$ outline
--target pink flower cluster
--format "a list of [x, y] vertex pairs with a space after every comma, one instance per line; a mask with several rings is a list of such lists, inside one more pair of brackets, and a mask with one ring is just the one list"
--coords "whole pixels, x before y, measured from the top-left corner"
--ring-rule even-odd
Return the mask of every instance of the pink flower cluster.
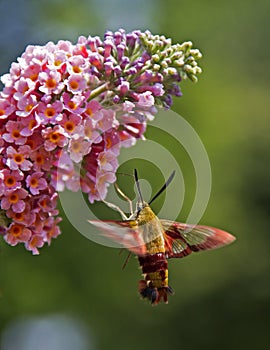
[[[15, 245], [22, 242], [34, 254], [39, 254], [38, 249], [60, 234], [57, 204], [58, 192], [67, 188], [73, 191], [81, 190], [88, 194], [90, 203], [105, 198], [109, 184], [114, 182], [118, 163], [117, 159], [121, 146], [128, 147], [133, 146], [138, 138], [142, 138], [148, 120], [152, 119], [156, 110], [155, 105], [171, 106], [171, 95], [180, 96], [180, 91], [177, 84], [185, 74], [190, 77], [199, 73], [199, 67], [195, 64], [197, 52], [191, 52], [190, 44], [177, 49], [170, 44], [169, 39], [138, 31], [127, 34], [123, 30], [114, 33], [107, 32], [103, 41], [98, 37], [80, 37], [78, 43], [74, 45], [68, 41], [60, 41], [56, 44], [50, 42], [44, 46], [28, 46], [16, 63], [12, 63], [9, 73], [1, 78], [4, 88], [0, 95], [0, 227], [0, 232], [8, 244]], [[176, 56], [177, 50], [183, 52]]]

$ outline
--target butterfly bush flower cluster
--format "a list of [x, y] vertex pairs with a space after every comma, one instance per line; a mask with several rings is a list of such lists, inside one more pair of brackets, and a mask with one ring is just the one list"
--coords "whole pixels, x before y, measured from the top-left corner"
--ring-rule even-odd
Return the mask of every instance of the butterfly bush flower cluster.
[[38, 249], [60, 234], [57, 205], [58, 193], [66, 188], [72, 191], [81, 190], [88, 195], [90, 203], [104, 199], [109, 184], [114, 182], [118, 163], [117, 158], [122, 147], [129, 147], [135, 144], [137, 139], [142, 138], [148, 121], [153, 119], [158, 107], [169, 108], [172, 104], [172, 96], [181, 96], [179, 85], [180, 81], [188, 78], [195, 82], [201, 70], [196, 61], [202, 56], [199, 51], [192, 48], [191, 42], [173, 45], [170, 39], [148, 32], [134, 31], [130, 33], [120, 30], [116, 32], [106, 32], [103, 40], [99, 37], [87, 37], [81, 36], [76, 44], [61, 40], [55, 44], [50, 42], [43, 46], [28, 46], [17, 62], [12, 63], [9, 73], [0, 78], [4, 86], [0, 94], [0, 227], [0, 231], [6, 242], [13, 246], [20, 242], [34, 254], [38, 254]]

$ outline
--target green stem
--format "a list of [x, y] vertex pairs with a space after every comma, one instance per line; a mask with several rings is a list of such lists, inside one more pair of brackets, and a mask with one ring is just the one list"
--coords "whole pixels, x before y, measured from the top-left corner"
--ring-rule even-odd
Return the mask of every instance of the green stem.
[[89, 102], [92, 99], [96, 97], [107, 90], [108, 90], [108, 87], [109, 83], [107, 82], [93, 90], [90, 95], [87, 101]]

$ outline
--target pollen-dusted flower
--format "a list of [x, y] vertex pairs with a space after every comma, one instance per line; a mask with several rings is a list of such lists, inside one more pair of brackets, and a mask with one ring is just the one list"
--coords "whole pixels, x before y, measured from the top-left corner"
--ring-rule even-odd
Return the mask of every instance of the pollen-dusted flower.
[[195, 82], [201, 70], [196, 61], [202, 56], [199, 51], [192, 48], [192, 43], [172, 44], [170, 38], [136, 30], [127, 34], [122, 28], [115, 32], [106, 31], [103, 41], [99, 36], [90, 37], [80, 36], [75, 44], [61, 40], [55, 44], [50, 42], [43, 46], [29, 45], [17, 62], [12, 63], [9, 73], [1, 77], [4, 87], [0, 95], [0, 233], [9, 244], [24, 243], [26, 249], [37, 255], [44, 243], [51, 244], [51, 239], [60, 235], [58, 212], [57, 208], [58, 192], [67, 188], [73, 191], [81, 190], [88, 194], [89, 203], [105, 199], [109, 185], [114, 182], [118, 164], [118, 157], [122, 147], [132, 147], [138, 139], [144, 139], [147, 122], [153, 119], [158, 107], [170, 108], [173, 96], [181, 96], [179, 82], [188, 78]]

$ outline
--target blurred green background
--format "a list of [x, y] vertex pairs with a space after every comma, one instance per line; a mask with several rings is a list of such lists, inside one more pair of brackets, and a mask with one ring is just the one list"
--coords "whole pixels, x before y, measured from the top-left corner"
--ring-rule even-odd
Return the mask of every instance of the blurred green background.
[[[171, 37], [175, 43], [190, 40], [205, 54], [201, 63], [203, 71], [198, 84], [186, 83], [182, 85], [183, 97], [174, 101], [173, 110], [185, 117], [201, 137], [210, 158], [213, 178], [211, 199], [201, 222], [224, 228], [237, 236], [237, 241], [229, 247], [216, 251], [200, 254], [169, 262], [170, 282], [176, 292], [168, 304], [152, 307], [138, 298], [137, 281], [141, 278], [136, 259], [132, 258], [125, 270], [121, 269], [124, 258], [117, 250], [99, 245], [88, 240], [75, 230], [66, 219], [61, 225], [63, 234], [48, 247], [42, 248], [40, 256], [33, 256], [21, 246], [11, 248], [1, 241], [0, 262], [0, 338], [1, 350], [66, 349], [78, 338], [72, 348], [83, 349], [178, 349], [263, 349], [269, 344], [270, 314], [270, 239], [269, 226], [270, 192], [269, 180], [270, 176], [269, 65], [269, 24], [270, 2], [266, 0], [247, 0], [216, 2], [209, 0], [180, 1], [176, 0], [159, 1], [89, 0], [48, 0], [30, 1], [0, 0], [0, 25], [1, 75], [8, 71], [10, 64], [24, 51], [26, 44], [44, 44], [51, 40], [67, 39], [75, 42], [79, 35], [102, 35], [106, 29], [146, 29]], [[185, 220], [193, 196], [195, 179], [188, 157], [173, 147], [171, 151], [179, 161], [186, 183], [187, 194], [179, 220]], [[122, 167], [129, 172], [136, 166], [141, 176], [149, 180], [157, 190], [163, 180], [157, 170], [142, 162], [131, 161]], [[117, 216], [99, 203], [95, 209], [99, 216], [109, 219]], [[50, 345], [58, 334], [71, 342], [65, 347]], [[27, 337], [27, 333], [40, 335], [39, 342], [34, 346]], [[126, 190], [133, 185], [126, 178], [120, 179], [122, 187]], [[164, 198], [162, 196], [152, 207], [158, 212]], [[174, 142], [165, 136], [160, 141], [169, 147]], [[178, 200], [171, 195], [171, 205], [175, 206]], [[155, 139], [155, 134], [149, 129], [148, 137]], [[70, 320], [70, 327], [62, 320]], [[39, 324], [43, 332], [34, 326]]]

